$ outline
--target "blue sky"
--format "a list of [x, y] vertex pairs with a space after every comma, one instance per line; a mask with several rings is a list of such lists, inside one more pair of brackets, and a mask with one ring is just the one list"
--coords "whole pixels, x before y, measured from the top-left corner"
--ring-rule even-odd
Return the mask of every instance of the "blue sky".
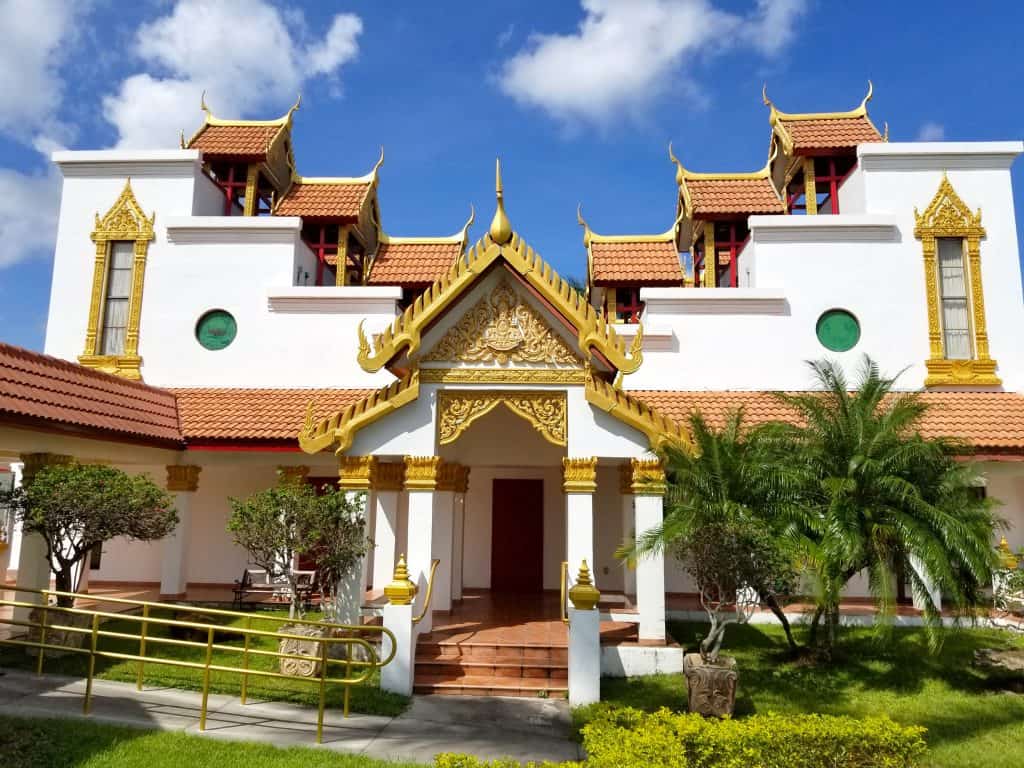
[[[1018, 4], [993, 4], [965, 14], [963, 3], [833, 3], [791, 0], [582, 0], [502, 2], [273, 2], [269, 0], [182, 0], [153, 2], [0, 0], [0, 193], [0, 340], [41, 349], [45, 332], [59, 178], [46, 160], [52, 148], [169, 147], [199, 124], [198, 95], [205, 87], [210, 107], [220, 116], [271, 117], [284, 113], [300, 89], [304, 98], [293, 129], [298, 168], [305, 175], [360, 175], [370, 169], [383, 143], [387, 151], [380, 191], [384, 228], [393, 235], [451, 234], [462, 226], [472, 202], [479, 214], [471, 236], [482, 234], [493, 210], [493, 161], [502, 156], [507, 208], [515, 228], [562, 273], [582, 276], [585, 262], [575, 210], [579, 201], [593, 230], [605, 233], [661, 232], [673, 222], [676, 190], [665, 146], [671, 138], [683, 163], [695, 170], [753, 170], [764, 165], [769, 133], [761, 85], [785, 112], [853, 109], [863, 97], [868, 77], [876, 84], [870, 114], [879, 127], [888, 121], [891, 139], [1003, 140], [1024, 138], [1020, 43], [1024, 11]], [[1024, 162], [1013, 171], [1018, 211], [1024, 210]]]

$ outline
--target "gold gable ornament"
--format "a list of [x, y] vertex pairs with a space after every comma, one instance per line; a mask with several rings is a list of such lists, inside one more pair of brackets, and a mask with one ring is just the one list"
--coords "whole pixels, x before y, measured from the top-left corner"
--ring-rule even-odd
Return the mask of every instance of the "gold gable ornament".
[[486, 298], [482, 299], [463, 316], [454, 327], [448, 330], [437, 345], [423, 357], [422, 361], [489, 362], [505, 365], [510, 362], [545, 363], [582, 368], [582, 362], [562, 339], [545, 322], [537, 311], [516, 292], [506, 280], [501, 280]]
[[438, 393], [438, 409], [437, 422], [440, 445], [452, 443], [477, 420], [493, 410], [499, 405], [504, 405], [513, 413], [529, 422], [544, 439], [553, 444], [563, 447], [567, 445], [567, 395], [560, 391], [534, 392], [473, 390], [469, 391], [442, 391]]

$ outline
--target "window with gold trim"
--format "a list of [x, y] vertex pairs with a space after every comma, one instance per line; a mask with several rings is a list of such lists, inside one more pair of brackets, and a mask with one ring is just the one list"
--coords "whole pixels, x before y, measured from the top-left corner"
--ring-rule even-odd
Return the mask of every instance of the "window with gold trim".
[[926, 361], [926, 386], [997, 386], [1002, 383], [995, 373], [998, 364], [990, 358], [989, 353], [980, 262], [980, 243], [986, 232], [981, 225], [981, 211], [972, 212], [956, 192], [944, 173], [937, 194], [922, 214], [915, 208], [915, 237], [921, 242], [924, 262], [929, 334], [929, 357]]
[[141, 358], [138, 353], [140, 316], [145, 267], [149, 244], [154, 236], [155, 214], [147, 218], [137, 201], [128, 179], [118, 199], [102, 218], [97, 212], [95, 227], [91, 237], [95, 245], [95, 258], [89, 316], [86, 330], [85, 349], [78, 361], [84, 366], [134, 379], [141, 379]]

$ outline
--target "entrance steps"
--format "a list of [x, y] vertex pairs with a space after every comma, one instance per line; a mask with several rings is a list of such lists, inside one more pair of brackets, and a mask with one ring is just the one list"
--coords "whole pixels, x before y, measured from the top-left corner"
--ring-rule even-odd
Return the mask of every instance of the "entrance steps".
[[568, 698], [568, 650], [567, 646], [465, 639], [434, 632], [422, 635], [417, 642], [414, 693], [423, 694]]

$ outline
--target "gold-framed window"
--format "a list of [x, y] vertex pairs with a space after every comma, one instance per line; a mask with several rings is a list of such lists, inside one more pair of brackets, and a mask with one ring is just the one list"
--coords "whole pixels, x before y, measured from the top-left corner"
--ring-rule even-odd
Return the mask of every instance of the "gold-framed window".
[[145, 268], [149, 244], [154, 238], [155, 213], [147, 218], [134, 195], [129, 178], [117, 200], [104, 216], [97, 215], [91, 238], [95, 245], [95, 257], [90, 306], [83, 353], [78, 362], [84, 366], [132, 379], [141, 379], [141, 358], [138, 353], [139, 331]]
[[980, 244], [986, 233], [981, 224], [981, 210], [971, 211], [944, 174], [937, 193], [923, 213], [914, 208], [915, 222], [914, 236], [922, 243], [927, 301], [929, 337], [929, 357], [926, 361], [927, 375], [924, 386], [998, 386], [1002, 383], [996, 374], [997, 362], [990, 358], [987, 332], [980, 260]]

